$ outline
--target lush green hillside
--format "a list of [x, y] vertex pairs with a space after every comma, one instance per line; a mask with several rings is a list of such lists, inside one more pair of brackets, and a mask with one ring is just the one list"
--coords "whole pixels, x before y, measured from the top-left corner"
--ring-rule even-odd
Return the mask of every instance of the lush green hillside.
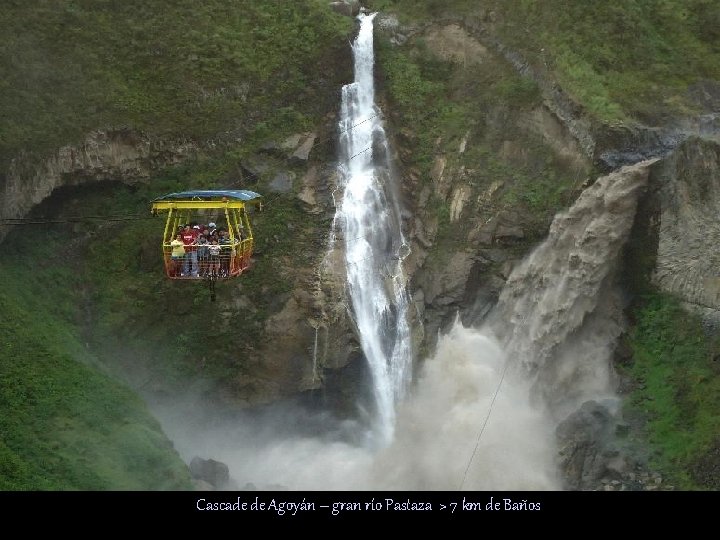
[[326, 65], [334, 65], [353, 22], [332, 12], [323, 0], [272, 2], [210, 0], [201, 2], [161, 0], [153, 2], [140, 1], [70, 0], [57, 2], [9, 0], [3, 3], [3, 16], [0, 20], [0, 95], [0, 164], [21, 151], [42, 154], [61, 145], [78, 141], [91, 130], [107, 126], [127, 126], [158, 135], [206, 139], [231, 130], [234, 139], [268, 128], [276, 130], [290, 123], [303, 123], [310, 113], [326, 110], [322, 92], [317, 91], [337, 74]]
[[487, 0], [475, 2], [466, 0], [415, 2], [411, 0], [372, 0], [375, 8], [399, 12], [403, 21], [429, 20], [455, 15], [481, 20], [506, 45], [522, 53], [526, 60], [546, 71], [596, 119], [613, 121], [637, 118], [652, 122], [675, 115], [697, 112], [697, 104], [693, 103], [688, 92], [689, 85], [705, 80], [720, 80], [720, 11], [715, 0], [630, 0], [623, 2], [589, 2], [573, 0]]
[[[73, 298], [78, 282], [69, 269], [59, 264], [57, 255], [48, 254], [37, 260], [21, 259], [22, 263], [0, 263], [4, 286], [0, 296], [0, 403], [0, 490], [177, 490], [192, 489], [188, 470], [142, 401], [126, 387], [105, 374], [93, 356], [87, 351], [77, 329], [66, 320], [79, 315]], [[59, 244], [42, 240], [43, 248]]]
[[[168, 284], [163, 278], [158, 246], [163, 220], [149, 217], [149, 200], [170, 190], [238, 186], [240, 160], [268, 139], [318, 126], [321, 118], [336, 106], [337, 88], [352, 75], [347, 46], [352, 21], [333, 12], [324, 1], [264, 2], [213, 0], [205, 2], [8, 1], [2, 6], [0, 57], [0, 165], [21, 154], [41, 158], [61, 145], [78, 143], [90, 130], [107, 127], [128, 127], [161, 137], [227, 141], [218, 150], [158, 174], [146, 184], [133, 188], [117, 184], [59, 191], [33, 212], [41, 219], [96, 215], [140, 216], [130, 221], [85, 220], [79, 223], [17, 227], [3, 243], [0, 345], [0, 489], [190, 489], [188, 471], [138, 397], [117, 380], [166, 389], [190, 377], [214, 380], [241, 373], [245, 349], [262, 337], [262, 324], [270, 306], [287, 287], [273, 258], [289, 251], [288, 221], [303, 226], [296, 199], [275, 195], [269, 211], [255, 222], [266, 233], [257, 240], [257, 271], [246, 279], [253, 310], [212, 304], [207, 290], [195, 284]], [[226, 300], [228, 287], [218, 285], [218, 296]]]
[[[329, 227], [328, 216], [307, 214], [293, 193], [271, 195], [266, 213], [256, 216], [257, 254], [254, 269], [239, 283], [218, 285], [218, 303], [210, 303], [207, 289], [192, 283], [169, 283], [163, 277], [158, 249], [162, 220], [148, 216], [148, 201], [159, 194], [186, 188], [245, 187], [262, 191], [267, 183], [244, 185], [242, 163], [265, 141], [303, 130], [334, 130], [328, 113], [337, 110], [338, 88], [352, 77], [348, 43], [353, 21], [333, 13], [325, 0], [272, 1], [226, 0], [188, 1], [4, 0], [0, 28], [0, 174], [18, 154], [41, 158], [62, 145], [76, 143], [95, 128], [127, 126], [160, 137], [227, 142], [132, 187], [113, 183], [60, 190], [33, 212], [39, 218], [61, 220], [60, 224], [16, 227], [2, 245], [0, 317], [0, 489], [190, 489], [188, 471], [141, 401], [120, 382], [121, 376], [138, 387], [166, 389], [199, 379], [229, 385], [252, 369], [252, 352], [263, 339], [264, 321], [284, 303], [292, 286], [286, 268], [312, 265]], [[398, 13], [401, 23], [426, 23], [459, 16], [480, 22], [496, 37], [561, 84], [595, 121], [658, 120], [699, 111], [690, 86], [705, 79], [720, 80], [720, 13], [713, 0], [632, 0], [622, 3], [557, 0], [367, 0], [371, 8]], [[470, 67], [441, 60], [417, 34], [401, 48], [379, 36], [377, 76], [391, 135], [402, 146], [405, 174], [426, 188], [436, 155], [447, 155], [448, 169], [463, 170], [463, 182], [478, 195], [497, 188], [498, 205], [524, 215], [526, 235], [516, 248], [520, 254], [541, 237], [555, 212], [569, 203], [580, 185], [595, 174], [590, 167], [562, 158], [539, 133], [526, 128], [542, 99], [539, 87], [492, 54]], [[635, 329], [630, 339], [637, 362], [630, 375], [642, 382], [633, 397], [635, 409], [648, 418], [648, 436], [657, 449], [655, 464], [688, 490], [719, 487], [705, 472], [717, 467], [717, 363], [697, 321], [687, 318], [668, 298], [652, 298], [635, 306]], [[432, 192], [428, 204], [440, 224], [427, 272], [462, 247], [469, 223], [451, 224], [449, 203]], [[69, 216], [110, 214], [138, 216], [137, 220], [61, 222]], [[313, 152], [333, 160], [332, 136], [321, 135]], [[473, 219], [486, 220], [492, 211], [478, 203]]]
[[647, 422], [646, 433], [654, 449], [651, 459], [653, 466], [664, 473], [673, 484], [684, 490], [720, 490], [720, 478], [718, 474], [720, 441], [720, 370], [718, 363], [720, 340], [717, 335], [709, 339], [698, 317], [688, 315], [675, 300], [667, 296], [654, 294], [643, 297], [632, 311], [637, 320], [630, 337], [634, 359], [629, 373], [638, 381], [627, 406], [629, 415], [639, 415]]
[[[572, 191], [585, 179], [585, 172], [563, 161], [538, 134], [524, 129], [508, 130], [506, 126], [527, 123], [528, 113], [541, 103], [540, 91], [535, 83], [517, 74], [508, 63], [498, 57], [483, 58], [481, 68], [468, 70], [461, 65], [442, 60], [429, 51], [421, 39], [413, 40], [407, 48], [393, 47], [387, 40], [380, 39], [378, 44], [379, 70], [394, 118], [398, 118], [399, 140], [412, 150], [405, 160], [406, 167], [417, 169], [423, 182], [429, 182], [434, 158], [440, 153], [465, 165], [470, 186], [487, 188], [494, 183], [503, 183], [503, 203], [521, 208], [537, 220], [539, 233], [559, 208], [568, 204]], [[446, 202], [437, 201], [441, 219], [449, 210]], [[466, 149], [460, 157], [457, 152], [463, 138], [468, 137]], [[517, 152], [502, 151], [510, 143]]]

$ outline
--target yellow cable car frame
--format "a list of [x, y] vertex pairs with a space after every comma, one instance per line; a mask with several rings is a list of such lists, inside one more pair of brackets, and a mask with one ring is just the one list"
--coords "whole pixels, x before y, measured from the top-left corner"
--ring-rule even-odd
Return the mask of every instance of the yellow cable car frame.
[[224, 218], [229, 234], [230, 243], [221, 245], [221, 257], [227, 264], [227, 271], [220, 275], [212, 276], [212, 279], [227, 279], [239, 276], [249, 268], [254, 246], [253, 230], [247, 209], [249, 205], [262, 209], [262, 196], [254, 192], [246, 190], [197, 190], [169, 194], [152, 200], [152, 214], [157, 215], [162, 212], [168, 212], [162, 242], [162, 250], [166, 276], [171, 279], [203, 280], [210, 276], [196, 275], [183, 275], [178, 270], [177, 261], [172, 258], [172, 242], [182, 225], [199, 220], [201, 215], [213, 217], [209, 221], [219, 222]]

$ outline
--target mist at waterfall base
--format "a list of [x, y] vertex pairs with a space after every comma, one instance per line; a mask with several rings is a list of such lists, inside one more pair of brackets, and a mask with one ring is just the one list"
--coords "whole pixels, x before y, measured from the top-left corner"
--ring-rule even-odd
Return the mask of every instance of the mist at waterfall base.
[[330, 412], [316, 413], [279, 405], [258, 414], [247, 413], [226, 418], [204, 408], [202, 401], [186, 404], [176, 403], [154, 410], [182, 457], [189, 462], [194, 456], [226, 462], [237, 489], [342, 490], [546, 490], [562, 489], [556, 468], [555, 427], [581, 404], [588, 400], [605, 401], [613, 398], [609, 357], [622, 327], [619, 290], [616, 279], [619, 259], [633, 223], [638, 196], [646, 184], [648, 163], [639, 163], [601, 177], [581, 194], [572, 207], [554, 217], [547, 239], [516, 266], [482, 328], [466, 328], [458, 322], [439, 338], [435, 353], [425, 360], [404, 401], [398, 406], [392, 440], [382, 448], [365, 444], [364, 424], [337, 420]]
[[330, 413], [313, 412], [294, 406], [280, 404], [255, 413], [248, 412], [225, 416], [205, 409], [201, 401], [153, 408], [166, 433], [188, 464], [195, 456], [220, 461], [229, 466], [231, 489], [292, 490], [532, 490], [558, 489], [553, 463], [552, 425], [537, 406], [531, 404], [527, 385], [506, 377], [495, 397], [503, 372], [505, 357], [497, 342], [481, 331], [464, 327], [459, 323], [439, 340], [436, 354], [426, 362], [411, 393], [398, 410], [395, 434], [391, 443], [382, 450], [363, 443], [357, 432], [368, 428], [359, 423], [339, 420]]
[[225, 420], [209, 415], [187, 430], [187, 414], [171, 418], [177, 407], [165, 410], [163, 425], [187, 462], [195, 456], [226, 462], [237, 488], [321, 490], [395, 489], [418, 490], [495, 489], [529, 490], [554, 488], [552, 430], [538, 406], [530, 403], [528, 387], [507, 381], [496, 395], [506, 364], [501, 347], [488, 335], [458, 325], [440, 339], [435, 356], [427, 361], [410, 392], [412, 359], [411, 340], [407, 314], [410, 304], [401, 259], [408, 246], [403, 236], [389, 146], [379, 110], [374, 101], [373, 14], [358, 16], [359, 28], [353, 47], [355, 81], [343, 87], [338, 129], [340, 134], [339, 187], [342, 193], [331, 233], [329, 253], [338, 248], [346, 262], [348, 294], [362, 347], [370, 372], [377, 411], [372, 425], [337, 420], [330, 414], [304, 413], [300, 407], [278, 405], [267, 409], [259, 416]]
[[[633, 223], [638, 195], [647, 182], [647, 163], [622, 169], [601, 178], [583, 192], [570, 209], [555, 216], [546, 240], [513, 269], [495, 306], [479, 328], [467, 328], [458, 322], [438, 340], [435, 352], [423, 362], [415, 381], [408, 381], [410, 331], [402, 314], [408, 307], [400, 251], [405, 245], [395, 205], [385, 187], [392, 175], [387, 162], [388, 150], [380, 115], [373, 101], [372, 66], [372, 17], [360, 17], [361, 28], [354, 46], [356, 81], [343, 89], [341, 135], [342, 158], [340, 172], [345, 193], [334, 224], [343, 233], [350, 296], [379, 411], [375, 428], [366, 423], [338, 419], [329, 411], [319, 413], [294, 405], [277, 404], [259, 411], [223, 415], [206, 407], [201, 399], [152, 407], [169, 437], [187, 463], [196, 456], [228, 464], [233, 489], [343, 490], [561, 490], [554, 429], [584, 401], [613, 401], [609, 364], [612, 348], [623, 327], [621, 301], [616, 279], [619, 258]], [[396, 315], [389, 324], [383, 315], [392, 308]], [[372, 158], [377, 147], [386, 159]]]

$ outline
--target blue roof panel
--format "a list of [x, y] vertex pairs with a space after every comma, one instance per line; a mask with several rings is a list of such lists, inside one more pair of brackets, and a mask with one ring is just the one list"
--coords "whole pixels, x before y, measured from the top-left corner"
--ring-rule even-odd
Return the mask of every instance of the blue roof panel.
[[220, 200], [224, 197], [237, 200], [248, 201], [263, 198], [259, 193], [247, 190], [192, 190], [164, 195], [153, 200], [152, 202], [172, 200]]

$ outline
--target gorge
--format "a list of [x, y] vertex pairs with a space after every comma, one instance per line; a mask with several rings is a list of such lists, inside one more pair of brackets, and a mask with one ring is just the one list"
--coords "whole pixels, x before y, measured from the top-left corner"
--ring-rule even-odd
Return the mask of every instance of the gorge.
[[[175, 24], [159, 24], [159, 8], [131, 3], [104, 12], [95, 6], [14, 6], [3, 26], [9, 41], [0, 174], [0, 237], [3, 249], [2, 394], [1, 484], [6, 489], [350, 489], [483, 490], [717, 489], [717, 315], [718, 311], [717, 241], [720, 87], [711, 14], [700, 0], [654, 12], [638, 0], [635, 12], [569, 2], [551, 19], [542, 8], [519, 1], [412, 5], [399, 1], [282, 4], [241, 2], [240, 8], [220, 0], [176, 10]], [[211, 305], [203, 289], [163, 282], [158, 251], [159, 223], [149, 215], [147, 200], [175, 189], [218, 187], [255, 190], [265, 195], [265, 210], [255, 216], [258, 244], [253, 270], [240, 281], [218, 287], [218, 305]], [[72, 46], [47, 47], [53, 31], [61, 44], [84, 43], [94, 54], [81, 56]], [[196, 459], [213, 460], [216, 475], [199, 473]], [[192, 20], [217, 31], [194, 34]], [[630, 34], [639, 46], [626, 48]]]

